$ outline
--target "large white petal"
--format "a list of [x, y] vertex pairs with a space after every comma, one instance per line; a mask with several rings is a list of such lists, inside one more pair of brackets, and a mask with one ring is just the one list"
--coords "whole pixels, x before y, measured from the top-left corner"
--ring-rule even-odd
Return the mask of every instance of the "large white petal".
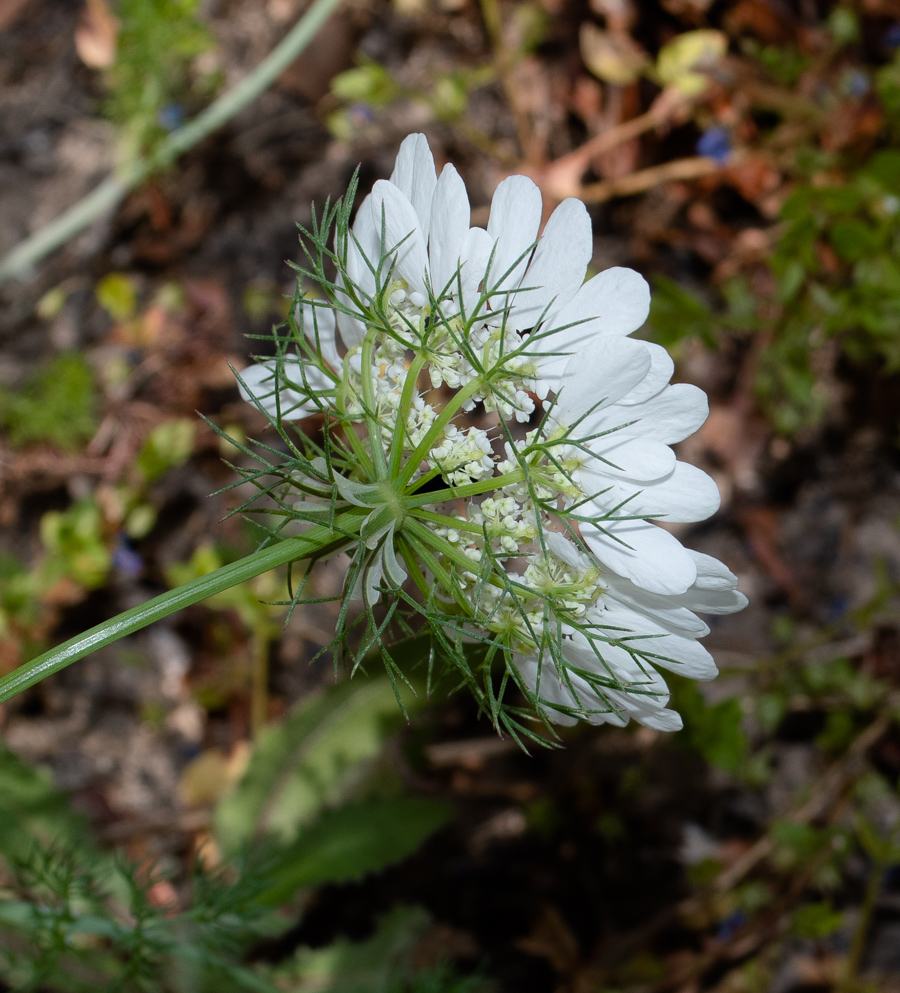
[[543, 360], [541, 371], [544, 378], [560, 375], [565, 365], [567, 355], [576, 355], [589, 343], [599, 336], [626, 336], [641, 327], [647, 319], [650, 303], [649, 287], [645, 279], [633, 270], [614, 266], [598, 274], [583, 284], [569, 302], [560, 307], [554, 308], [542, 325], [542, 330], [555, 329], [553, 351], [563, 353]]
[[432, 201], [437, 181], [434, 160], [425, 134], [410, 134], [401, 144], [390, 181], [405, 195], [412, 205], [421, 223], [420, 230], [424, 239], [428, 239], [432, 214]]
[[[555, 709], [554, 704], [595, 712], [587, 715], [587, 720], [594, 725], [606, 723], [624, 727], [630, 717], [645, 725], [662, 730], [678, 730], [682, 725], [676, 712], [664, 709], [670, 695], [665, 681], [651, 666], [640, 667], [628, 653], [613, 646], [601, 646], [602, 661], [583, 637], [578, 636], [564, 643], [563, 650], [567, 660], [577, 668], [610, 679], [618, 679], [623, 689], [603, 688], [596, 690], [581, 676], [570, 670], [564, 678], [560, 676], [550, 658], [546, 654], [541, 671], [539, 695], [544, 703], [550, 719], [559, 724], [572, 725], [575, 719]], [[528, 656], [513, 656], [513, 662], [526, 684], [533, 692], [537, 692], [538, 659], [535, 652]]]
[[337, 348], [335, 311], [329, 306], [319, 306], [305, 301], [302, 306], [298, 308], [298, 317], [302, 322], [303, 332], [308, 340], [336, 372], [340, 372], [342, 365], [342, 361]]
[[570, 726], [576, 723], [577, 719], [556, 709], [554, 705], [597, 712], [587, 715], [586, 720], [593, 725], [609, 723], [619, 726], [626, 726], [628, 718], [618, 711], [627, 709], [620, 700], [602, 701], [586, 680], [570, 671], [565, 678], [560, 676], [548, 653], [544, 658], [540, 673], [540, 688], [537, 687], [538, 669], [538, 659], [536, 654], [525, 656], [514, 656], [513, 660], [527, 686], [538, 695], [549, 712], [547, 716], [555, 723]]
[[[585, 438], [601, 428], [600, 412], [631, 391], [648, 373], [651, 363], [650, 355], [644, 343], [625, 338], [600, 338], [589, 343], [580, 354], [567, 359], [562, 377], [553, 386], [559, 393], [557, 404], [560, 418], [570, 425], [579, 422], [575, 435]], [[555, 351], [557, 346], [556, 335], [550, 335], [536, 339], [535, 348], [544, 351]], [[538, 359], [541, 377], [546, 378], [544, 368], [545, 357]]]
[[707, 650], [693, 637], [683, 637], [669, 631], [664, 627], [645, 617], [628, 610], [611, 608], [597, 613], [596, 622], [604, 628], [604, 636], [620, 639], [624, 647], [648, 658], [649, 662], [693, 679], [706, 680], [714, 678], [718, 673], [714, 660]]
[[651, 437], [666, 444], [674, 444], [685, 439], [699, 429], [707, 418], [709, 409], [706, 394], [696, 386], [685, 384], [675, 384], [664, 387], [661, 392], [642, 403], [628, 407], [629, 419], [633, 417], [638, 421], [636, 428], [642, 436]]
[[375, 220], [379, 226], [383, 223], [385, 251], [396, 251], [396, 261], [394, 274], [404, 279], [412, 291], [420, 293], [424, 297], [427, 293], [426, 279], [428, 272], [426, 240], [422, 223], [408, 198], [394, 184], [381, 179], [374, 184], [372, 207]]
[[721, 562], [713, 557], [691, 550], [687, 550], [697, 566], [697, 579], [685, 593], [671, 599], [674, 603], [685, 608], [711, 614], [727, 614], [742, 610], [747, 604], [747, 597], [736, 589], [737, 577]]
[[732, 590], [736, 588], [738, 583], [737, 576], [723, 563], [712, 556], [693, 550], [688, 550], [697, 567], [697, 579], [695, 584], [698, 589], [711, 590]]
[[[378, 267], [381, 255], [380, 224], [376, 227], [372, 209], [373, 201], [370, 193], [361, 203], [352, 227], [352, 234], [348, 236], [346, 248], [346, 263], [347, 277], [356, 294], [364, 298], [369, 297], [375, 292], [376, 286], [375, 272]], [[337, 324], [343, 341], [349, 349], [361, 344], [365, 335], [365, 323], [350, 314], [338, 311]], [[348, 294], [339, 290], [336, 295], [339, 302], [352, 310], [356, 309]], [[343, 285], [343, 277], [337, 281]]]
[[748, 605], [748, 599], [744, 594], [737, 590], [722, 591], [692, 589], [672, 600], [690, 610], [715, 615], [724, 615], [740, 611]]
[[651, 360], [651, 367], [647, 375], [636, 388], [618, 402], [622, 404], [637, 404], [642, 403], [659, 393], [668, 383], [674, 371], [674, 362], [665, 348], [650, 342], [644, 342], [645, 347], [649, 349]]
[[584, 478], [584, 485], [591, 493], [608, 484], [602, 481], [604, 477], [642, 481], [658, 480], [670, 475], [676, 467], [676, 457], [671, 448], [658, 442], [617, 432], [588, 442], [587, 447], [597, 456], [586, 461], [577, 472]]
[[645, 614], [666, 629], [695, 638], [704, 637], [709, 629], [693, 611], [714, 614], [727, 614], [741, 610], [747, 603], [747, 598], [735, 588], [737, 579], [724, 564], [707, 555], [686, 548], [687, 553], [696, 564], [698, 571], [696, 580], [686, 592], [678, 595], [662, 595], [651, 593], [616, 575], [607, 575], [609, 586], [607, 597]]
[[[632, 610], [638, 611], [666, 630], [692, 638], [703, 638], [709, 633], [709, 626], [688, 608], [675, 602], [682, 598], [651, 593], [636, 586], [629, 581], [613, 574], [607, 574], [606, 579], [610, 585], [605, 596], [613, 605], [623, 605]], [[682, 596], [690, 596], [690, 591]]]
[[583, 537], [598, 561], [638, 586], [651, 592], [674, 595], [685, 593], [696, 578], [697, 570], [693, 559], [674, 536], [649, 521], [607, 521], [596, 527], [585, 522], [581, 528]]
[[622, 505], [621, 513], [679, 523], [703, 521], [713, 515], [720, 507], [720, 495], [714, 480], [701, 470], [687, 463], [676, 462], [674, 470], [665, 477], [644, 483], [616, 482], [592, 501], [596, 508], [605, 512]]
[[536, 325], [551, 307], [563, 306], [570, 301], [582, 284], [593, 250], [591, 223], [584, 204], [578, 200], [570, 198], [561, 203], [551, 215], [539, 240], [532, 260], [522, 279], [521, 287], [513, 297], [510, 319], [516, 329], [525, 330]]
[[[607, 705], [602, 698], [646, 726], [677, 730], [681, 720], [675, 712], [663, 710], [669, 699], [669, 690], [663, 678], [651, 665], [637, 662], [628, 651], [617, 646], [595, 642], [592, 646], [581, 635], [576, 635], [571, 644], [564, 647], [566, 658], [582, 668], [606, 677], [618, 679], [625, 689], [603, 687], [594, 691], [577, 675], [570, 676], [573, 682], [586, 688], [585, 696], [590, 693], [597, 701], [596, 707], [602, 710]], [[581, 704], [587, 706], [588, 700]]]
[[[528, 265], [538, 234], [542, 212], [542, 200], [539, 188], [525, 176], [512, 176], [502, 181], [498, 186], [492, 199], [487, 231], [496, 244], [490, 277], [491, 287], [502, 291], [517, 287]], [[506, 301], [501, 299], [494, 305], [499, 309], [505, 309]], [[511, 297], [508, 302], [515, 303], [515, 298]]]
[[295, 358], [285, 360], [278, 375], [278, 363], [274, 361], [252, 365], [240, 372], [239, 392], [244, 400], [252, 403], [256, 400], [271, 417], [290, 421], [303, 419], [320, 410], [324, 400], [316, 402], [309, 394], [334, 388], [334, 382], [318, 368]]
[[640, 723], [655, 730], [670, 733], [677, 732], [683, 728], [683, 721], [680, 715], [676, 711], [665, 708], [651, 711], [643, 715], [635, 715], [635, 719]]
[[[461, 282], [463, 294], [463, 311], [467, 318], [472, 317], [481, 297], [481, 287], [490, 258], [494, 249], [494, 241], [485, 229], [476, 227], [470, 229], [467, 235], [461, 258]], [[482, 309], [482, 317], [488, 308], [486, 304]]]
[[[465, 246], [470, 222], [470, 206], [464, 182], [452, 164], [446, 164], [438, 180], [432, 203], [431, 222], [431, 234], [429, 247], [432, 287], [435, 294], [441, 293], [454, 278]], [[450, 285], [450, 293], [454, 294], [455, 286]]]

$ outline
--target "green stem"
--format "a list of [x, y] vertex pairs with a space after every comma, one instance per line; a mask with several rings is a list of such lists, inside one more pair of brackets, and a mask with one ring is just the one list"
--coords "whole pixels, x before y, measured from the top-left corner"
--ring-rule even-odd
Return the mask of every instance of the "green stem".
[[387, 480], [387, 465], [381, 438], [381, 429], [378, 418], [374, 384], [372, 378], [372, 359], [377, 329], [369, 328], [362, 345], [362, 386], [366, 423], [372, 451], [372, 458], [378, 480], [383, 481]]
[[0, 261], [0, 284], [18, 276], [119, 204], [132, 189], [154, 172], [164, 168], [233, 117], [268, 88], [306, 47], [339, 4], [341, 0], [316, 0], [289, 33], [246, 78], [214, 102], [191, 121], [169, 135], [151, 155], [129, 163], [118, 175], [110, 176], [82, 200], [18, 245]]
[[868, 934], [880, 891], [886, 866], [881, 860], [875, 859], [870, 869], [863, 903], [853, 937], [843, 975], [837, 987], [838, 993], [851, 993], [856, 984], [856, 979], [862, 960]]
[[464, 405], [478, 390], [481, 384], [478, 378], [472, 380], [462, 388], [449, 400], [414, 451], [397, 479], [400, 486], [407, 485], [420, 464], [434, 445], [446, 427]]
[[480, 536], [483, 535], [483, 528], [477, 524], [464, 520], [446, 515], [433, 512], [418, 508], [412, 512], [412, 516], [421, 521], [426, 521], [439, 526], [476, 534]]
[[260, 550], [240, 560], [151, 599], [100, 624], [30, 661], [0, 679], [0, 704], [36, 683], [76, 661], [163, 618], [282, 565], [322, 553], [335, 543], [345, 531], [358, 530], [365, 508], [344, 513], [335, 518], [334, 527], [316, 526], [298, 536]]
[[403, 502], [405, 507], [409, 509], [446, 502], [455, 499], [463, 498], [493, 491], [500, 488], [522, 482], [527, 478], [524, 469], [518, 469], [498, 477], [494, 477], [476, 482], [423, 493], [416, 493], [404, 498]]
[[407, 373], [402, 392], [399, 406], [398, 417], [390, 454], [390, 473], [392, 477], [396, 477], [400, 470], [413, 393], [420, 373], [427, 361], [427, 355], [423, 349], [415, 356]]

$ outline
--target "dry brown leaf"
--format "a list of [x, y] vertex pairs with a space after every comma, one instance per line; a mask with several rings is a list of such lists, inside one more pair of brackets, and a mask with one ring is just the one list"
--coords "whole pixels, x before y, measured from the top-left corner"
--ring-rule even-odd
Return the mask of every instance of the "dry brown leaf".
[[97, 69], [109, 68], [115, 60], [117, 48], [117, 42], [120, 25], [118, 20], [109, 8], [105, 0], [88, 0], [82, 13], [81, 22], [75, 33], [75, 47], [80, 58], [87, 66]]
[[588, 21], [581, 25], [579, 37], [582, 57], [586, 66], [595, 76], [608, 83], [622, 86], [635, 82], [649, 62], [647, 55], [627, 34], [603, 30]]

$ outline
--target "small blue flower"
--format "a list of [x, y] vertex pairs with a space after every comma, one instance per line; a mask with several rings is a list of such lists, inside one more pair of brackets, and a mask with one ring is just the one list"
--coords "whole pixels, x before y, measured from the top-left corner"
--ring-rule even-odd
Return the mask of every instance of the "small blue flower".
[[737, 910], [732, 913], [720, 923], [716, 933], [716, 938], [722, 942], [726, 942], [730, 940], [741, 926], [746, 922], [747, 918], [745, 913], [741, 910]]
[[160, 125], [168, 131], [175, 131], [184, 124], [185, 117], [183, 108], [177, 104], [168, 104], [158, 110], [157, 119]]
[[828, 605], [827, 612], [827, 619], [829, 623], [836, 621], [845, 615], [850, 605], [849, 598], [844, 594], [838, 594], [832, 597]]
[[896, 23], [888, 27], [882, 38], [882, 42], [885, 47], [891, 49], [900, 48], [900, 23]]
[[116, 547], [113, 552], [113, 565], [117, 572], [128, 578], [137, 578], [143, 573], [144, 567], [143, 559], [137, 551], [132, 548], [128, 540], [124, 535], [120, 535]]
[[728, 130], [722, 127], [713, 127], [705, 130], [698, 140], [696, 146], [696, 151], [698, 155], [713, 159], [720, 164], [725, 164], [729, 159], [732, 153], [731, 139]]
[[867, 94], [870, 90], [871, 86], [868, 76], [863, 72], [859, 70], [853, 70], [845, 74], [841, 82], [841, 88], [845, 95], [852, 97], [861, 97]]
[[354, 119], [355, 123], [362, 125], [371, 123], [374, 119], [374, 113], [372, 107], [367, 104], [361, 102], [357, 102], [350, 107], [350, 112]]

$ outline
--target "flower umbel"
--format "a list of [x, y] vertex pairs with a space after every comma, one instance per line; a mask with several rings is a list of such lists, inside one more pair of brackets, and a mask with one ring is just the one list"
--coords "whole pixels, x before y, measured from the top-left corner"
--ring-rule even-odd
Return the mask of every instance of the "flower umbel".
[[[747, 603], [726, 566], [686, 548], [657, 522], [699, 522], [716, 511], [720, 497], [710, 477], [677, 459], [670, 446], [697, 430], [708, 414], [705, 394], [690, 385], [669, 385], [674, 365], [663, 348], [627, 337], [646, 321], [649, 289], [637, 272], [613, 267], [584, 282], [592, 251], [591, 224], [583, 204], [571, 198], [558, 205], [539, 236], [542, 202], [537, 186], [521, 175], [502, 181], [493, 198], [487, 228], [471, 227], [466, 187], [451, 164], [438, 177], [425, 136], [413, 134], [403, 142], [392, 178], [378, 181], [349, 223], [355, 187], [305, 232], [307, 264], [299, 272], [312, 292], [297, 294], [289, 321], [274, 331], [276, 353], [240, 373], [241, 394], [267, 414], [289, 455], [269, 447], [261, 470], [242, 473], [277, 504], [263, 512], [281, 519], [271, 538], [289, 533], [292, 522], [339, 525], [328, 551], [350, 553], [337, 641], [348, 645], [349, 602], [362, 599], [365, 628], [355, 659], [377, 648], [393, 677], [406, 678], [388, 643], [388, 630], [413, 635], [427, 625], [430, 678], [440, 661], [471, 689], [499, 729], [530, 734], [522, 719], [530, 712], [557, 723], [626, 723], [630, 718], [663, 731], [681, 727], [660, 669], [703, 680], [716, 676], [715, 662], [698, 641], [709, 630], [694, 612], [729, 613]], [[510, 682], [518, 686], [532, 708], [510, 705]], [[289, 424], [315, 416], [312, 433], [289, 430]]]

